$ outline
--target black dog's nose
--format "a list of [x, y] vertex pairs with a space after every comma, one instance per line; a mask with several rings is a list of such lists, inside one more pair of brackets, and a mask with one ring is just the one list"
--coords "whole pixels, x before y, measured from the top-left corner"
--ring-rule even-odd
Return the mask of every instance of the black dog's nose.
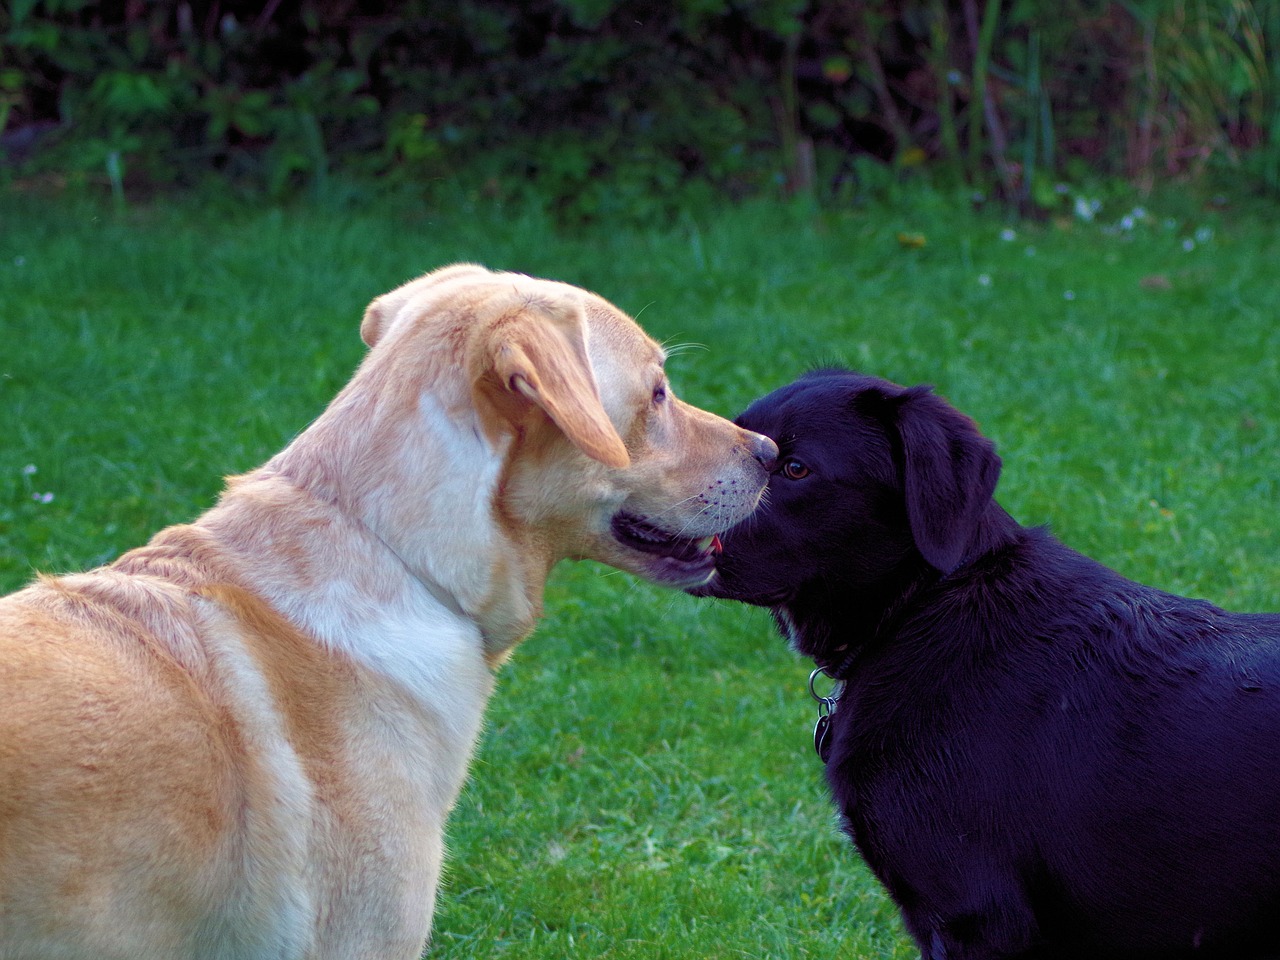
[[771, 472], [776, 464], [779, 451], [775, 442], [768, 437], [757, 434], [750, 434], [749, 445], [752, 455], [766, 470]]

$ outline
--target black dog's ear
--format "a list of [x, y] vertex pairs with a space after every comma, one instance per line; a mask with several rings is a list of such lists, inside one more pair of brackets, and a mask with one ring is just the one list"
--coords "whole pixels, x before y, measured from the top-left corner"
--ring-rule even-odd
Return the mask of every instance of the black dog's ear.
[[960, 563], [977, 530], [978, 522], [992, 499], [1002, 465], [992, 442], [981, 434], [973, 421], [922, 386], [906, 389], [897, 404], [896, 421], [903, 457], [905, 503], [909, 524], [916, 546], [927, 562], [944, 573], [952, 572]]

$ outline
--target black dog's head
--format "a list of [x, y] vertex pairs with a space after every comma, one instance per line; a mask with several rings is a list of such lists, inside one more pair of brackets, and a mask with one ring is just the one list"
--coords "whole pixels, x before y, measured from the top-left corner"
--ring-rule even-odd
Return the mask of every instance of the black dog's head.
[[[887, 381], [842, 370], [822, 370], [808, 375], [752, 403], [736, 422], [776, 440], [780, 451], [764, 502], [756, 513], [724, 535], [717, 576], [696, 593], [773, 607], [784, 630], [804, 653], [815, 654], [822, 638], [804, 639], [794, 627], [806, 611], [805, 597], [840, 598], [861, 606], [890, 603], [903, 582], [930, 568], [945, 574], [957, 567], [972, 548], [982, 516], [991, 504], [1000, 469], [999, 457], [971, 420], [924, 387], [903, 388]], [[832, 610], [812, 610], [819, 620], [828, 621]]]

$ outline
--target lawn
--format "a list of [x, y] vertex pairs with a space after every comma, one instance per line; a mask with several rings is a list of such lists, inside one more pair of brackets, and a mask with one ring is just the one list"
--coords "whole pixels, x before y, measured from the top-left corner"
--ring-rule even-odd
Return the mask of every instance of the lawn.
[[[115, 208], [69, 197], [4, 195], [0, 207], [0, 589], [16, 589], [36, 571], [60, 572], [102, 563], [211, 504], [223, 477], [260, 463], [316, 415], [360, 360], [359, 317], [370, 298], [421, 272], [460, 258], [570, 281], [604, 294], [677, 350], [669, 369], [683, 398], [727, 414], [813, 365], [837, 360], [904, 383], [929, 382], [982, 424], [1005, 458], [998, 498], [1023, 523], [1049, 523], [1064, 540], [1138, 580], [1241, 610], [1280, 609], [1280, 244], [1274, 208], [1199, 206], [1186, 197], [1104, 207], [1095, 217], [1016, 225], [921, 191], [882, 208], [823, 210], [767, 202], [685, 216], [668, 228], [559, 228], [536, 212], [494, 209], [463, 197], [430, 209], [421, 204], [248, 206], [210, 200]], [[762, 612], [661, 591], [591, 563], [558, 567], [541, 627], [503, 670], [471, 780], [450, 823], [451, 861], [437, 916], [433, 957], [913, 958], [889, 900], [839, 835], [808, 739], [815, 712], [804, 691], [809, 665], [786, 650]]]

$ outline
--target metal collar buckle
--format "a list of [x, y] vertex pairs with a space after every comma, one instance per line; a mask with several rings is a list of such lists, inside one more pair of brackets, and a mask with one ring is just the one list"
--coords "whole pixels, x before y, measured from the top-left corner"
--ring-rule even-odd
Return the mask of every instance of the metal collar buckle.
[[819, 715], [814, 728], [814, 747], [817, 754], [824, 764], [828, 762], [831, 750], [830, 721], [837, 708], [838, 702], [845, 689], [845, 681], [837, 680], [827, 696], [820, 696], [815, 689], [815, 683], [819, 675], [828, 676], [823, 668], [816, 668], [811, 672], [808, 682], [809, 695], [819, 704]]

